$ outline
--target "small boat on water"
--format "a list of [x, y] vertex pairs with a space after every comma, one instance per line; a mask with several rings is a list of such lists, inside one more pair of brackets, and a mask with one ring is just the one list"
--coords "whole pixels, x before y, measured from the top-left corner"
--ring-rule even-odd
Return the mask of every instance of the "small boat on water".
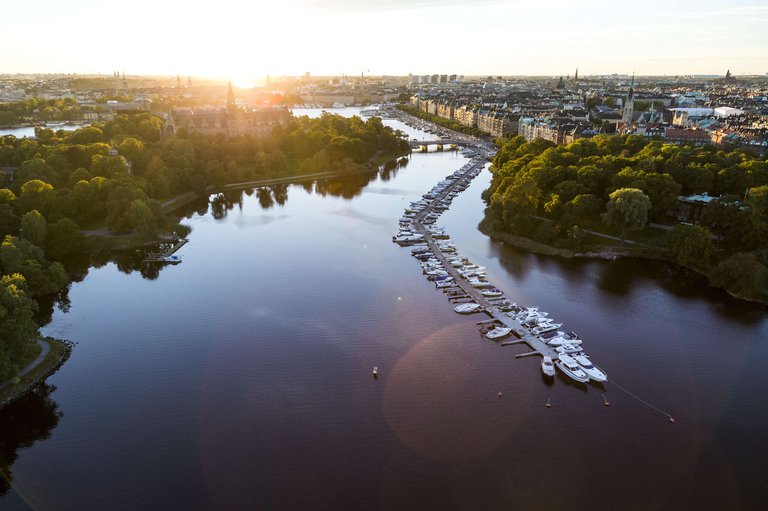
[[481, 292], [482, 295], [488, 298], [497, 297], [503, 296], [503, 292], [495, 288], [490, 288], [492, 289], [486, 289], [482, 291]]
[[545, 323], [531, 329], [531, 332], [536, 335], [548, 332], [556, 329], [562, 326], [562, 323]]
[[555, 374], [555, 369], [551, 356], [544, 356], [541, 363], [541, 367], [542, 371], [546, 376], [553, 377]]
[[592, 363], [586, 355], [582, 353], [583, 354], [576, 354], [572, 356], [574, 360], [584, 371], [591, 379], [599, 382], [603, 382], [607, 381], [607, 374], [597, 366]]
[[588, 381], [589, 377], [585, 371], [570, 357], [567, 355], [561, 354], [555, 364], [562, 372], [577, 382], [584, 383]]
[[372, 374], [374, 378], [378, 378], [378, 367], [376, 366], [374, 366], [372, 372]]
[[464, 303], [454, 307], [454, 311], [461, 314], [469, 314], [481, 311], [481, 306], [476, 303]]
[[582, 351], [582, 347], [580, 345], [568, 344], [567, 343], [555, 348], [555, 351], [561, 354], [569, 354], [578, 353]]
[[495, 340], [503, 338], [507, 336], [511, 333], [511, 328], [505, 327], [496, 327], [489, 330], [484, 334], [488, 339]]

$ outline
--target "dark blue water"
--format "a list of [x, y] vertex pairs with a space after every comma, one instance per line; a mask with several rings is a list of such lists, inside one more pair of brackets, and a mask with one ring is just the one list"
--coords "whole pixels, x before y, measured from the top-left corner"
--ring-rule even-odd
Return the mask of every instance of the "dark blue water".
[[[575, 386], [558, 377], [553, 383], [542, 380], [538, 358], [514, 359], [525, 347], [501, 347], [479, 336], [473, 317], [455, 315], [443, 295], [424, 279], [416, 260], [390, 241], [404, 207], [466, 160], [448, 153], [414, 155], [406, 167], [370, 182], [357, 196], [353, 185], [330, 181], [310, 190], [292, 185], [282, 206], [270, 191], [219, 198], [217, 213], [190, 214], [190, 243], [179, 252], [184, 261], [147, 280], [127, 265], [108, 264], [91, 270], [69, 292], [70, 310], [56, 312], [44, 333], [78, 342], [71, 359], [47, 382], [52, 385], [0, 416], [0, 454], [10, 466], [13, 487], [0, 499], [1, 509], [638, 509], [763, 509], [768, 497], [767, 399], [768, 321], [765, 310], [738, 302], [667, 266], [631, 261], [566, 261], [521, 253], [491, 241], [475, 229], [483, 214], [480, 194], [490, 180], [485, 171], [440, 220], [464, 254], [488, 268], [488, 277], [517, 302], [539, 306], [585, 338], [585, 347], [614, 381], [675, 418], [676, 423], [615, 387]], [[372, 366], [378, 365], [381, 378], [371, 378]]]

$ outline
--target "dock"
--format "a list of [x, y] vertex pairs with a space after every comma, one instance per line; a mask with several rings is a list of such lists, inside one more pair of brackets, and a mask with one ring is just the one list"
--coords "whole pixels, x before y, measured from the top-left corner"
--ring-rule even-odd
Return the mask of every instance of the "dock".
[[477, 289], [473, 286], [448, 262], [447, 258], [438, 245], [432, 234], [422, 222], [426, 216], [433, 212], [435, 207], [462, 182], [467, 182], [475, 177], [472, 171], [484, 165], [485, 161], [476, 161], [464, 176], [447, 187], [437, 196], [421, 211], [416, 215], [412, 223], [414, 230], [423, 236], [424, 241], [452, 278], [456, 286], [450, 289], [461, 288], [461, 297], [468, 297], [481, 306], [486, 314], [492, 318], [487, 321], [496, 321], [511, 329], [515, 336], [530, 347], [534, 351], [521, 356], [539, 355], [548, 356], [555, 360], [559, 360], [559, 354], [550, 346], [531, 332], [518, 321], [493, 306], [499, 298], [487, 298]]
[[145, 262], [177, 262], [181, 260], [168, 261], [167, 258], [170, 258], [176, 252], [186, 244], [188, 243], [188, 239], [182, 238], [177, 240], [175, 244], [171, 248], [164, 252], [158, 253], [154, 253], [150, 254], [145, 258]]

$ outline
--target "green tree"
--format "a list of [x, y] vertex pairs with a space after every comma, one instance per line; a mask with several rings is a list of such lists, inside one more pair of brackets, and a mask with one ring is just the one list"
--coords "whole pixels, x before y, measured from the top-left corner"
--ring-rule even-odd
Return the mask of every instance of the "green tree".
[[20, 236], [38, 247], [44, 247], [47, 234], [47, 222], [44, 216], [37, 210], [32, 210], [22, 215], [20, 223]]
[[36, 209], [45, 215], [48, 213], [56, 197], [56, 192], [53, 186], [43, 181], [35, 179], [27, 182], [21, 188], [21, 193], [19, 198], [24, 212], [30, 211]]
[[572, 200], [566, 203], [563, 208], [563, 218], [566, 224], [583, 226], [593, 219], [597, 219], [603, 207], [603, 201], [591, 194], [582, 194], [577, 196]]
[[157, 230], [157, 221], [151, 208], [143, 201], [139, 199], [136, 199], [131, 202], [130, 207], [129, 214], [132, 227], [136, 229], [141, 237], [148, 238], [155, 235]]
[[20, 273], [26, 281], [31, 297], [49, 295], [58, 291], [66, 285], [68, 278], [62, 265], [57, 262], [51, 263], [46, 259], [42, 249], [24, 239], [7, 235], [0, 246], [0, 269], [3, 274]]
[[0, 280], [0, 330], [1, 334], [0, 339], [0, 380], [4, 380], [15, 372], [16, 368], [13, 361], [23, 353], [25, 345], [34, 338], [37, 328], [34, 318], [34, 314], [37, 309], [37, 305], [28, 294], [26, 281], [21, 274], [15, 273], [8, 275], [1, 275]]
[[79, 227], [75, 222], [68, 218], [63, 218], [56, 222], [48, 225], [46, 243], [45, 247], [47, 256], [54, 260], [59, 260], [66, 256], [73, 254], [82, 252], [84, 246], [85, 238]]
[[622, 243], [624, 243], [627, 232], [641, 229], [647, 224], [648, 218], [648, 212], [651, 206], [649, 198], [641, 190], [632, 188], [623, 188], [612, 192], [609, 196], [609, 201], [606, 206], [606, 211], [602, 216], [603, 221], [608, 225], [618, 228], [621, 234]]
[[667, 239], [667, 253], [676, 263], [701, 270], [706, 270], [709, 266], [714, 247], [711, 237], [711, 232], [707, 229], [698, 225], [686, 225], [682, 224], [676, 226], [673, 230], [669, 232]]
[[14, 208], [10, 204], [0, 203], [0, 237], [4, 237], [9, 234], [13, 235], [17, 235], [20, 225], [20, 219]]
[[710, 273], [710, 283], [714, 286], [724, 288], [740, 296], [750, 298], [760, 298], [764, 292], [768, 277], [768, 268], [758, 260], [754, 253], [736, 253], [715, 266]]

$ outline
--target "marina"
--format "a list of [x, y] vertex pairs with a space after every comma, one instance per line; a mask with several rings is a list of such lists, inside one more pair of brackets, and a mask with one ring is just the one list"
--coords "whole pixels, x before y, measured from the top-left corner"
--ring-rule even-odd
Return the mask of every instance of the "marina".
[[542, 372], [547, 376], [553, 376], [552, 363], [564, 374], [580, 384], [590, 380], [600, 383], [607, 381], [606, 373], [594, 366], [583, 351], [580, 338], [573, 332], [568, 333], [557, 330], [563, 323], [556, 323], [536, 307], [522, 307], [506, 299], [501, 291], [485, 279], [485, 268], [472, 264], [468, 259], [457, 256], [457, 249], [443, 229], [434, 225], [440, 214], [448, 209], [453, 198], [466, 188], [471, 180], [479, 174], [486, 164], [483, 149], [477, 147], [478, 154], [462, 167], [436, 185], [418, 201], [413, 202], [405, 211], [400, 221], [400, 230], [392, 239], [402, 246], [412, 246], [412, 255], [421, 261], [421, 266], [427, 278], [446, 294], [456, 313], [463, 314], [485, 313], [491, 320], [478, 322], [486, 338], [495, 341], [513, 334], [518, 340], [501, 344], [506, 346], [516, 343], [525, 343], [534, 351], [516, 355], [516, 358], [539, 355], [550, 363], [542, 366]]

